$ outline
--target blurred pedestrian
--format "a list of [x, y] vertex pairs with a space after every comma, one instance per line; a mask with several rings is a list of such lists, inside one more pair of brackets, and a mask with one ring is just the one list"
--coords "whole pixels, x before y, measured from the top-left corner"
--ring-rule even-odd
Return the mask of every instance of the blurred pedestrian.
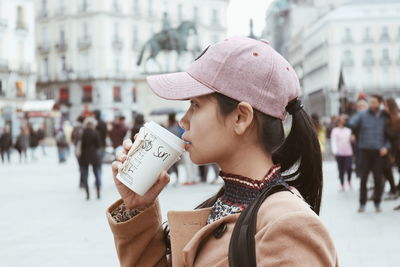
[[64, 132], [64, 134], [66, 138], [67, 143], [66, 152], [69, 157], [70, 155], [70, 146], [72, 143], [72, 135], [73, 127], [70, 121], [69, 120], [65, 120], [62, 127]]
[[369, 173], [372, 171], [374, 179], [374, 201], [376, 212], [381, 212], [380, 206], [383, 189], [383, 181], [382, 176], [384, 165], [384, 161], [390, 147], [389, 141], [386, 137], [385, 133], [385, 129], [387, 118], [384, 112], [380, 108], [382, 101], [382, 97], [378, 95], [371, 95], [369, 103], [369, 109], [358, 113], [351, 120], [349, 124], [352, 128], [359, 133], [358, 142], [360, 150], [361, 164], [360, 204], [358, 212], [364, 212], [367, 199], [367, 182]]
[[59, 128], [56, 133], [56, 138], [55, 136], [58, 155], [59, 163], [63, 163], [66, 162], [67, 154], [68, 147], [69, 147], [67, 139], [64, 132], [63, 128]]
[[97, 195], [97, 198], [100, 199], [101, 179], [101, 164], [99, 155], [98, 150], [101, 146], [100, 135], [96, 129], [97, 121], [92, 117], [87, 117], [84, 121], [84, 129], [82, 135], [82, 148], [81, 155], [79, 159], [80, 163], [82, 181], [86, 192], [86, 199], [89, 200], [90, 199], [90, 195], [88, 183], [89, 169], [89, 165], [92, 165], [93, 172], [95, 177], [95, 183]]
[[[352, 135], [353, 143], [352, 141], [353, 156], [353, 160], [355, 164], [355, 172], [356, 176], [360, 178], [361, 176], [361, 166], [360, 159], [361, 159], [359, 151], [358, 140], [358, 134], [359, 136], [358, 129], [353, 128], [352, 131]], [[354, 117], [360, 112], [364, 111], [368, 109], [368, 102], [363, 98], [362, 98], [357, 101], [357, 113], [352, 116], [351, 116], [349, 121], [351, 121], [353, 117]]]
[[133, 143], [135, 135], [139, 133], [140, 129], [141, 128], [143, 127], [145, 122], [144, 115], [139, 113], [139, 114], [136, 115], [134, 120], [134, 124], [131, 130], [131, 139]]
[[26, 164], [28, 160], [27, 157], [27, 151], [29, 144], [29, 133], [28, 129], [24, 126], [23, 125], [20, 129], [20, 132], [16, 140], [15, 147], [19, 154], [19, 158], [20, 164], [22, 161], [24, 157], [25, 162]]
[[[168, 115], [167, 129], [172, 133], [177, 136], [181, 138], [181, 137], [183, 133], [183, 129], [179, 126], [179, 124], [176, 119], [176, 114], [174, 113]], [[179, 169], [180, 161], [178, 161], [168, 170], [168, 174], [175, 173], [176, 175], [176, 180], [175, 185], [178, 185], [179, 183]]]
[[80, 115], [77, 119], [76, 124], [73, 129], [71, 136], [71, 139], [74, 146], [75, 155], [79, 166], [79, 173], [80, 171], [79, 180], [79, 186], [80, 188], [84, 188], [84, 184], [82, 178], [81, 171], [80, 160], [82, 149], [82, 139], [83, 129], [83, 124], [85, 117], [81, 116]]
[[28, 128], [29, 134], [29, 145], [31, 153], [31, 159], [32, 161], [36, 161], [37, 159], [36, 154], [36, 150], [39, 145], [39, 139], [37, 133], [34, 129], [32, 125], [33, 124], [29, 124]]
[[[392, 168], [394, 164], [400, 169], [400, 122], [399, 109], [396, 102], [393, 98], [389, 98], [385, 100], [384, 106], [389, 119], [388, 120], [386, 130], [386, 134], [389, 140], [391, 145], [391, 149], [386, 157], [386, 162], [383, 174], [386, 179], [390, 185], [390, 190], [389, 194], [388, 199], [393, 199], [397, 198], [398, 193], [398, 189], [395, 184]], [[400, 188], [400, 181], [399, 186]]]
[[6, 125], [3, 130], [3, 131], [0, 136], [0, 147], [1, 159], [4, 164], [5, 160], [5, 158], [6, 156], [9, 164], [10, 162], [10, 158], [12, 143], [12, 138], [9, 125]]
[[106, 146], [107, 130], [107, 126], [101, 116], [101, 111], [99, 110], [95, 110], [93, 113], [97, 123], [96, 129], [99, 134], [100, 138], [100, 147], [98, 150], [99, 155], [100, 159], [100, 163], [104, 161], [103, 160], [105, 153]]
[[337, 127], [333, 128], [331, 132], [331, 144], [332, 152], [336, 159], [339, 173], [340, 185], [340, 189], [343, 190], [345, 189], [344, 184], [344, 177], [346, 173], [348, 180], [348, 185], [351, 189], [352, 159], [353, 154], [351, 142], [352, 142], [352, 134], [351, 129], [345, 126], [347, 119], [347, 115], [341, 115], [337, 123]]
[[128, 129], [125, 124], [125, 118], [124, 116], [120, 116], [113, 124], [112, 128], [109, 134], [114, 150], [115, 150], [119, 147], [122, 146], [123, 141], [128, 131]]
[[37, 131], [37, 137], [39, 142], [39, 146], [41, 147], [43, 157], [44, 156], [46, 156], [45, 141], [45, 125], [43, 122]]
[[324, 156], [326, 137], [326, 132], [325, 127], [321, 124], [320, 119], [318, 115], [314, 113], [311, 116], [312, 121], [317, 134], [318, 139], [320, 146], [321, 151]]

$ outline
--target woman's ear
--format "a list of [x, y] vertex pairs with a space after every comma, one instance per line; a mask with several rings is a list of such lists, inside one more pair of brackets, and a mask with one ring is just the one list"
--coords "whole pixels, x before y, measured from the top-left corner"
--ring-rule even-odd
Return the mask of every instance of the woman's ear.
[[252, 107], [249, 103], [245, 102], [240, 102], [237, 106], [235, 111], [234, 113], [235, 115], [234, 120], [235, 118], [234, 125], [234, 129], [235, 133], [239, 135], [243, 135], [252, 125], [253, 120], [254, 116], [254, 111]]

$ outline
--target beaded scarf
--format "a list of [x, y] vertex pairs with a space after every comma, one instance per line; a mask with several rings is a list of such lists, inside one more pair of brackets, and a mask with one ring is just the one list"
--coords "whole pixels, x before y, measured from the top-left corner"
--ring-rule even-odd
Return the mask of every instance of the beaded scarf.
[[254, 201], [264, 188], [280, 183], [282, 180], [280, 173], [281, 165], [274, 165], [268, 172], [263, 180], [256, 180], [246, 177], [220, 171], [219, 175], [225, 181], [225, 191], [223, 195], [219, 197], [213, 206], [207, 222], [209, 224], [216, 221], [221, 218], [232, 214], [239, 213]]

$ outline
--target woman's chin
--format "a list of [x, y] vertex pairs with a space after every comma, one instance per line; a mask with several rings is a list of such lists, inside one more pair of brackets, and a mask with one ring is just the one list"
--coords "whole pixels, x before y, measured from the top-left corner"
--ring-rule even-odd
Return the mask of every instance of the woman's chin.
[[204, 159], [199, 158], [194, 155], [191, 152], [190, 154], [190, 158], [193, 163], [199, 165], [205, 165], [210, 163], [210, 162]]

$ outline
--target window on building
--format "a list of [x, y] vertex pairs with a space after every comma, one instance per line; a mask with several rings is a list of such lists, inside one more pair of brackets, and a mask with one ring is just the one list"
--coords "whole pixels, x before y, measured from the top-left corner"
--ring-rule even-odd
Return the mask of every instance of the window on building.
[[25, 95], [25, 89], [24, 82], [19, 80], [19, 81], [16, 82], [16, 96], [19, 97], [24, 97]]
[[135, 15], [140, 15], [140, 9], [139, 0], [134, 0], [133, 5], [133, 11]]
[[114, 102], [121, 102], [121, 87], [119, 86], [114, 86], [113, 89], [113, 96]]
[[60, 60], [61, 66], [61, 72], [64, 73], [67, 71], [66, 58], [66, 56], [64, 55], [62, 56], [61, 57], [61, 62]]
[[152, 17], [153, 15], [153, 0], [147, 0], [148, 2], [148, 16]]
[[382, 28], [380, 40], [383, 41], [388, 41], [390, 40], [389, 31], [387, 26], [383, 26]]
[[133, 28], [133, 38], [132, 40], [133, 44], [133, 48], [135, 48], [139, 46], [138, 33], [138, 29], [137, 25], [134, 25]]
[[391, 61], [390, 59], [389, 50], [388, 48], [384, 48], [382, 51], [381, 65], [390, 65]]
[[216, 9], [213, 9], [212, 12], [212, 17], [211, 24], [214, 25], [219, 25], [219, 21], [218, 12]]
[[116, 74], [119, 74], [120, 70], [120, 60], [118, 56], [116, 56], [115, 59], [115, 67], [114, 65], [115, 69]]
[[350, 28], [346, 28], [345, 31], [345, 33], [343, 41], [346, 42], [352, 42], [353, 40], [352, 33]]
[[92, 102], [93, 98], [93, 87], [90, 85], [84, 85], [82, 89], [83, 89], [83, 93], [82, 102], [85, 103]]
[[182, 4], [178, 4], [178, 8], [177, 6], [178, 12], [178, 20], [180, 23], [183, 19], [183, 6]]
[[4, 81], [0, 80], [0, 96], [5, 96], [5, 92], [3, 88], [3, 82]]
[[42, 40], [43, 44], [48, 44], [48, 31], [46, 26], [43, 26], [42, 31]]
[[18, 6], [17, 9], [17, 24], [16, 22], [17, 28], [22, 29], [26, 29], [27, 27], [25, 21], [25, 12], [23, 7], [22, 6]]
[[343, 66], [353, 66], [354, 64], [353, 56], [351, 51], [349, 50], [345, 50], [343, 54], [343, 57], [342, 62]]
[[374, 65], [374, 62], [373, 53], [372, 49], [366, 49], [364, 53], [364, 56], [363, 63], [365, 66], [369, 66]]
[[59, 95], [59, 102], [62, 104], [68, 104], [69, 102], [69, 88], [60, 88]]
[[83, 38], [86, 39], [88, 38], [88, 26], [87, 22], [83, 22], [83, 28], [82, 26], [83, 34]]
[[47, 15], [47, 0], [42, 0], [41, 3], [41, 10], [40, 12], [42, 16]]
[[132, 99], [133, 103], [136, 103], [137, 101], [137, 89], [136, 88], [132, 88]]
[[80, 6], [81, 11], [86, 12], [88, 9], [88, 0], [81, 0], [81, 8]]
[[43, 60], [43, 73], [47, 78], [49, 75], [49, 61], [47, 57], [46, 56]]
[[119, 26], [118, 22], [115, 22], [114, 25], [114, 40], [118, 40], [119, 34]]
[[65, 32], [63, 24], [62, 26], [61, 24], [59, 30], [60, 44], [65, 44]]
[[119, 12], [119, 1], [117, 0], [113, 0], [113, 8], [115, 12]]
[[369, 27], [366, 27], [364, 31], [364, 36], [363, 40], [366, 42], [370, 42], [374, 40], [372, 39], [371, 35], [371, 32]]
[[199, 15], [199, 8], [196, 6], [194, 6], [193, 9], [193, 20], [195, 23], [199, 23], [200, 22]]
[[65, 8], [64, 4], [64, 0], [59, 0], [59, 8], [60, 14], [64, 14]]

